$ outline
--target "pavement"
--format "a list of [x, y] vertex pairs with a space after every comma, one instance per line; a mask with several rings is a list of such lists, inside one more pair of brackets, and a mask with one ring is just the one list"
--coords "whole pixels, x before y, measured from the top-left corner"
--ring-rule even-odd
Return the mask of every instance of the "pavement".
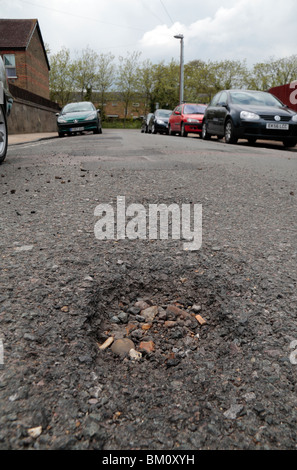
[[15, 145], [24, 143], [37, 141], [45, 139], [53, 138], [58, 137], [58, 133], [56, 132], [53, 132], [49, 133], [34, 133], [18, 134], [14, 134], [8, 135], [8, 145]]

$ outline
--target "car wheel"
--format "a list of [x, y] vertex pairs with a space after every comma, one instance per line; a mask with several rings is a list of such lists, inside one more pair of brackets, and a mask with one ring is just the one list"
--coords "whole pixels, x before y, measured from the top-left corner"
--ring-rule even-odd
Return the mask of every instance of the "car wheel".
[[8, 133], [7, 124], [4, 105], [1, 105], [0, 108], [0, 163], [2, 163], [6, 157], [8, 141]]
[[175, 132], [173, 132], [171, 127], [169, 124], [168, 129], [168, 135], [173, 136], [175, 135]]
[[230, 119], [226, 122], [225, 129], [225, 139], [226, 143], [231, 144], [236, 144], [238, 140], [235, 136], [234, 131], [234, 127], [233, 123], [231, 119]]
[[181, 125], [181, 130], [180, 135], [183, 137], [187, 137], [188, 134], [185, 130], [185, 126], [183, 122]]
[[204, 121], [202, 127], [202, 129], [201, 136], [203, 140], [210, 140], [211, 136], [207, 131], [207, 123], [208, 122]]
[[58, 132], [58, 134], [60, 138], [64, 137], [65, 134], [62, 132]]

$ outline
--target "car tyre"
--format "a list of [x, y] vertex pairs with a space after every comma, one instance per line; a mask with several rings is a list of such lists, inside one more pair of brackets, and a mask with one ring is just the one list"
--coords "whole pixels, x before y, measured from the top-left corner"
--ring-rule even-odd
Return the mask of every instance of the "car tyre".
[[6, 118], [5, 109], [4, 105], [1, 105], [0, 108], [0, 163], [2, 163], [5, 159], [7, 151], [8, 139], [8, 131]]
[[170, 125], [169, 123], [168, 130], [168, 135], [171, 136], [175, 134], [173, 133]]
[[101, 126], [100, 128], [98, 123], [97, 128], [92, 132], [95, 134], [101, 134], [102, 132]]
[[183, 137], [187, 137], [188, 134], [185, 130], [185, 126], [183, 122], [181, 125], [181, 130], [180, 135]]
[[231, 144], [236, 144], [238, 140], [239, 139], [235, 137], [234, 128], [234, 127], [233, 123], [231, 119], [228, 119], [225, 126], [225, 139], [226, 143]]
[[205, 120], [202, 125], [202, 129], [201, 136], [203, 140], [210, 140], [211, 136], [207, 131], [207, 123]]

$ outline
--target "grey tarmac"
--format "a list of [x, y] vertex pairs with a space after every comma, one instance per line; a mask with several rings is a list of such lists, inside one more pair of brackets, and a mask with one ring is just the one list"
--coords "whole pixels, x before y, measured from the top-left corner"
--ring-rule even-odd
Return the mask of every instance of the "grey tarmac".
[[[297, 443], [296, 359], [297, 251], [296, 199], [297, 195], [297, 149], [287, 150], [280, 145], [260, 142], [252, 146], [243, 141], [234, 146], [215, 139], [207, 142], [190, 135], [186, 138], [144, 134], [137, 130], [103, 129], [103, 135], [87, 134], [9, 144], [7, 159], [0, 167], [1, 220], [0, 325], [0, 450], [97, 450], [107, 452], [140, 450], [193, 454], [201, 450], [295, 450]], [[94, 229], [97, 219], [93, 212], [99, 204], [115, 204], [118, 196], [125, 196], [127, 205], [178, 204], [202, 205], [202, 245], [198, 251], [184, 251], [182, 239], [96, 239]], [[137, 354], [115, 354], [110, 346], [119, 338], [130, 338]], [[146, 317], [144, 309], [154, 307], [154, 317]]]

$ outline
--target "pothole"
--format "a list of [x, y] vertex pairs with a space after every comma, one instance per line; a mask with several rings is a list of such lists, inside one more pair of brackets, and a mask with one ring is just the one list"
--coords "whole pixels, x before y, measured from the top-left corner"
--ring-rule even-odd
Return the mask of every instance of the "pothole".
[[219, 300], [214, 297], [213, 290], [202, 285], [200, 279], [197, 286], [197, 279], [191, 281], [186, 278], [178, 278], [177, 282], [159, 284], [152, 280], [145, 285], [141, 283], [127, 284], [122, 283], [120, 288], [114, 287], [98, 290], [95, 296], [94, 311], [90, 319], [91, 335], [98, 356], [106, 359], [132, 361], [132, 362], [151, 361], [161, 366], [169, 367], [178, 365], [183, 359], [188, 357], [201, 347], [201, 342], [205, 341], [209, 332], [214, 326], [214, 315], [219, 307]]

